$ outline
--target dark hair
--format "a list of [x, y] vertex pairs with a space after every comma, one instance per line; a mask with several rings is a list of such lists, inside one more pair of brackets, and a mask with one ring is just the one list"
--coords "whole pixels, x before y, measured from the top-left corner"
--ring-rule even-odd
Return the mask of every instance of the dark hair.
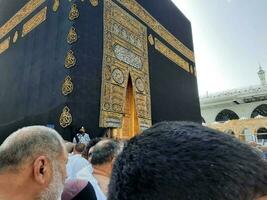
[[82, 154], [83, 157], [88, 160], [89, 154], [88, 156], [90, 148], [94, 146], [100, 141], [103, 139], [99, 138], [95, 138], [91, 140], [90, 140]]
[[111, 161], [117, 154], [117, 152], [119, 148], [118, 144], [115, 140], [111, 139], [105, 139], [99, 142], [95, 145], [91, 154], [91, 163], [94, 165], [99, 165], [104, 164]]
[[208, 199], [215, 200], [253, 200], [255, 197], [267, 194], [267, 165], [266, 161], [256, 153], [250, 147], [231, 136], [202, 126], [198, 124], [186, 122], [163, 122], [155, 125], [141, 134], [131, 139], [124, 148], [122, 153], [118, 157], [114, 164], [109, 189], [108, 200], [134, 200], [138, 199], [147, 200], [204, 200]]
[[74, 148], [76, 152], [77, 151], [78, 153], [82, 153], [84, 150], [86, 146], [84, 145], [86, 144], [81, 143], [77, 143], [79, 144], [76, 144]]

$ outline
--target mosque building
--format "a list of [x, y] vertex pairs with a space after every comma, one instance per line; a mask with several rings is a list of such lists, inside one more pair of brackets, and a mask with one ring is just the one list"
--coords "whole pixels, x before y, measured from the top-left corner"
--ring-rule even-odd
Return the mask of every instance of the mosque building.
[[254, 141], [264, 143], [267, 138], [267, 88], [265, 74], [265, 72], [260, 65], [258, 73], [258, 76], [260, 80], [260, 84], [243, 88], [239, 88], [211, 94], [207, 94], [206, 96], [200, 97], [200, 101], [202, 117], [202, 123], [212, 128], [214, 128], [227, 133], [232, 134], [241, 139], [247, 141]]

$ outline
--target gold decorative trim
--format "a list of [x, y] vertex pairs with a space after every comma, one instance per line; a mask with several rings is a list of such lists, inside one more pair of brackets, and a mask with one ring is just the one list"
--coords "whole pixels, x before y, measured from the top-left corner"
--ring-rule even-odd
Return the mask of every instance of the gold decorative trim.
[[73, 85], [72, 80], [70, 76], [67, 76], [64, 81], [63, 85], [62, 86], [62, 94], [66, 96], [72, 93], [73, 91], [74, 86]]
[[72, 116], [70, 112], [70, 109], [66, 106], [65, 106], [60, 116], [59, 122], [60, 122], [61, 127], [65, 128], [71, 124], [72, 122]]
[[187, 62], [174, 52], [161, 42], [156, 38], [155, 39], [155, 49], [157, 50], [173, 62], [177, 64], [179, 66], [185, 70], [190, 73], [190, 66], [188, 62]]
[[194, 53], [194, 52], [189, 49], [163, 26], [152, 16], [135, 0], [118, 0], [119, 4], [120, 3], [130, 11], [134, 14], [151, 28], [167, 42], [171, 45], [178, 51], [193, 62], [195, 62]]
[[90, 0], [91, 5], [95, 7], [98, 6], [99, 3], [98, 0]]
[[10, 37], [8, 38], [1, 43], [0, 44], [0, 54], [1, 54], [9, 48], [10, 42]]
[[73, 4], [70, 11], [69, 15], [69, 19], [73, 21], [74, 20], [79, 17], [79, 11], [76, 4]]
[[148, 36], [148, 40], [150, 44], [150, 45], [154, 45], [154, 39], [152, 35], [151, 34]]
[[17, 43], [16, 42], [18, 38], [18, 31], [16, 31], [13, 37], [13, 41], [12, 39], [13, 43]]
[[76, 63], [76, 59], [74, 55], [74, 52], [71, 50], [70, 49], [67, 53], [65, 60], [65, 67], [69, 69], [69, 68], [74, 67]]
[[60, 0], [54, 0], [53, 9], [54, 12], [57, 12], [60, 5]]
[[1, 39], [6, 35], [14, 28], [19, 24], [28, 16], [43, 3], [46, 1], [44, 0], [31, 0], [26, 4], [10, 19], [1, 27], [0, 28], [0, 39]]
[[43, 22], [46, 20], [47, 8], [48, 7], [45, 7], [27, 22], [23, 25], [22, 36], [23, 37], [25, 36], [30, 32], [37, 27]]
[[73, 27], [71, 27], [68, 34], [67, 38], [67, 42], [70, 44], [71, 44], [75, 43], [78, 39], [78, 34], [77, 36], [76, 29]]

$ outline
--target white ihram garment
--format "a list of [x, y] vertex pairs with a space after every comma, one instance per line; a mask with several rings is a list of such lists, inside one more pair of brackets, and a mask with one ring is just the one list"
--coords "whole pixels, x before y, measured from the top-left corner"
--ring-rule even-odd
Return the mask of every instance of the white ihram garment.
[[91, 164], [84, 158], [79, 154], [77, 154], [68, 157], [68, 161], [66, 166], [67, 174], [67, 180], [75, 179], [77, 175], [77, 173], [81, 170], [86, 167], [91, 168], [92, 168]]
[[93, 168], [88, 166], [84, 168], [77, 173], [77, 177], [75, 178], [80, 179], [81, 179], [89, 181], [93, 187], [94, 188], [97, 199], [98, 200], [107, 200], [107, 198], [103, 192], [102, 191], [97, 181], [93, 175], [92, 172], [93, 174]]

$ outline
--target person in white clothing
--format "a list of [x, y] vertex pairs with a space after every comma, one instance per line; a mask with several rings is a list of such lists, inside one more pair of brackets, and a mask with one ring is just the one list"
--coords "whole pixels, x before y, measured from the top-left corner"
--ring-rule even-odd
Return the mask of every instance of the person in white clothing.
[[97, 200], [106, 200], [107, 198], [106, 196], [101, 189], [98, 182], [95, 178], [92, 173], [93, 173], [93, 169], [94, 168], [87, 166], [85, 167], [77, 173], [77, 179], [86, 180], [89, 182], [90, 182], [94, 189], [96, 196]]
[[73, 143], [82, 143], [86, 145], [88, 144], [91, 139], [90, 138], [89, 134], [87, 134], [84, 127], [82, 126], [79, 130], [79, 131], [75, 136], [73, 139]]
[[89, 157], [88, 158], [90, 162], [91, 162], [93, 167], [93, 171], [92, 172], [90, 168], [86, 167], [79, 172], [77, 174], [77, 178], [80, 179], [84, 179], [90, 182], [94, 189], [96, 194], [97, 200], [106, 200], [107, 198], [108, 186], [111, 174], [112, 169], [113, 161], [116, 157], [121, 149], [121, 145], [119, 145], [119, 143], [114, 140], [110, 139], [102, 139], [102, 140], [98, 142], [94, 146], [90, 148], [88, 153]]
[[67, 180], [75, 179], [77, 175], [78, 172], [85, 167], [91, 167], [92, 169], [90, 162], [89, 164], [88, 160], [84, 159], [81, 155], [84, 149], [85, 149], [85, 145], [81, 143], [77, 143], [74, 148], [73, 153], [72, 155], [68, 157], [68, 162], [66, 167], [67, 171]]

